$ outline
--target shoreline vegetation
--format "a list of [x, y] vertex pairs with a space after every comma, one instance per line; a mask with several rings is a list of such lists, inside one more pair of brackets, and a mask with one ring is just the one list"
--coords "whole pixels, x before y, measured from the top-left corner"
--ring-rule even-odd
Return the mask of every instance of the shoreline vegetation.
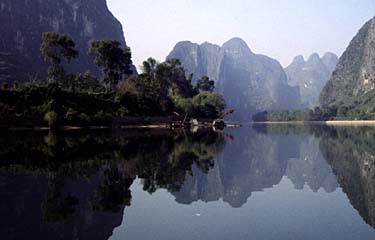
[[[149, 123], [145, 123], [142, 119], [137, 120], [133, 119], [126, 124], [116, 125], [85, 125], [81, 126], [65, 125], [60, 126], [59, 129], [64, 131], [67, 130], [81, 130], [86, 129], [90, 130], [113, 129], [169, 129], [173, 128], [170, 124], [172, 120], [166, 118], [161, 122], [159, 117], [155, 119], [151, 118]], [[47, 126], [37, 125], [32, 125], [24, 123], [26, 124], [21, 124], [17, 126], [16, 125], [10, 126], [12, 125], [0, 125], [0, 130], [33, 130], [38, 131], [51, 130], [51, 128]], [[196, 125], [192, 125], [191, 129], [197, 128], [202, 129], [210, 128], [214, 127], [212, 123], [214, 120], [208, 119], [204, 119], [206, 120], [200, 122]], [[234, 123], [228, 123], [226, 127], [234, 128], [240, 126], [240, 124]]]
[[[339, 107], [335, 106], [324, 106], [319, 107], [315, 107], [314, 109], [296, 110], [292, 111], [288, 110], [278, 110], [264, 111], [256, 113], [252, 118], [253, 122], [274, 122], [278, 123], [283, 122], [323, 122], [329, 124], [359, 123], [370, 123], [375, 120], [375, 111], [367, 108], [358, 112], [353, 106], [349, 108], [343, 106]], [[345, 111], [342, 109], [346, 109]]]
[[[342, 126], [375, 126], [375, 120], [334, 120], [330, 121], [278, 121], [256, 122], [251, 122], [247, 124], [251, 125], [307, 125]], [[162, 122], [153, 122], [155, 123], [143, 124], [131, 124], [114, 127], [110, 126], [61, 126], [60, 130], [66, 131], [77, 130], [93, 130], [116, 129], [172, 129], [168, 122], [160, 123]], [[19, 131], [44, 131], [51, 130], [51, 127], [39, 126], [0, 126], [0, 130]], [[205, 129], [215, 127], [209, 122], [205, 122], [200, 124], [192, 127], [192, 130], [195, 126], [197, 129]], [[236, 123], [228, 123], [226, 127], [232, 128], [236, 128], [242, 126], [242, 124]]]
[[[215, 127], [222, 128], [226, 126], [236, 127], [242, 125], [235, 123], [228, 123], [224, 121], [224, 117], [233, 113], [235, 109], [225, 110], [227, 106], [223, 96], [215, 92], [215, 82], [204, 75], [193, 85], [193, 74], [187, 74], [178, 59], [170, 59], [160, 63], [151, 57], [142, 63], [140, 75], [134, 71], [130, 47], [122, 47], [119, 42], [112, 40], [92, 41], [87, 53], [92, 56], [94, 62], [102, 72], [99, 79], [90, 72], [70, 74], [66, 72], [65, 67], [80, 54], [75, 48], [75, 43], [68, 35], [51, 32], [45, 32], [43, 36], [40, 51], [49, 66], [46, 78], [37, 81], [22, 83], [15, 81], [11, 87], [8, 82], [0, 86], [0, 129], [48, 129], [52, 130], [71, 129], [132, 128], [181, 128], [185, 129]], [[375, 113], [365, 109], [357, 109], [350, 105], [339, 107], [332, 105], [312, 109], [291, 111], [287, 110], [263, 111], [252, 116], [253, 123], [282, 124], [314, 124], [337, 125], [375, 125]]]
[[14, 81], [12, 86], [8, 83], [4, 83], [0, 88], [0, 128], [31, 128], [56, 130], [60, 129], [89, 128], [117, 128], [132, 127], [155, 128], [168, 127], [172, 128], [209, 127], [218, 122], [225, 124], [223, 119], [226, 115], [231, 114], [233, 110], [225, 111], [226, 104], [222, 96], [214, 91], [215, 85], [213, 80], [203, 75], [193, 86], [193, 76], [186, 73], [179, 60], [175, 59], [170, 59], [160, 63], [151, 57], [143, 62], [141, 73], [137, 75], [132, 64], [130, 47], [122, 47], [118, 41], [110, 40], [92, 41], [87, 53], [93, 57], [94, 62], [101, 70], [100, 80], [92, 72], [68, 74], [65, 69], [80, 53], [76, 50], [74, 41], [67, 35], [54, 32], [44, 32], [40, 51], [49, 66], [46, 79], [24, 83]]

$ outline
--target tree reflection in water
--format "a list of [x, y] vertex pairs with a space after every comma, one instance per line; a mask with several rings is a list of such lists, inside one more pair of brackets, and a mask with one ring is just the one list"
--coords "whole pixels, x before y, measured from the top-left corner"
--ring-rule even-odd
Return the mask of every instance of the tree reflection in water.
[[318, 139], [319, 149], [314, 149], [319, 151], [332, 170], [339, 185], [347, 196], [352, 205], [366, 222], [375, 228], [375, 135], [375, 128], [372, 126], [338, 126], [334, 127], [314, 125], [292, 125], [288, 126], [272, 125], [267, 126], [263, 125], [254, 126], [260, 132], [276, 135], [300, 135], [313, 136]]
[[203, 172], [208, 172], [212, 166], [214, 156], [223, 149], [225, 142], [224, 135], [210, 131], [200, 131], [196, 133], [172, 132], [165, 130], [148, 131], [144, 130], [130, 130], [122, 132], [64, 132], [57, 135], [40, 133], [23, 133], [11, 132], [4, 133], [0, 141], [0, 194], [4, 204], [0, 205], [0, 231], [2, 236], [9, 236], [9, 239], [21, 239], [30, 236], [41, 239], [59, 238], [66, 239], [107, 239], [111, 234], [114, 228], [121, 224], [124, 209], [131, 204], [131, 193], [129, 189], [136, 177], [143, 179], [144, 189], [152, 193], [159, 188], [165, 188], [171, 191], [178, 191], [186, 176], [191, 173], [192, 165], [196, 165]]

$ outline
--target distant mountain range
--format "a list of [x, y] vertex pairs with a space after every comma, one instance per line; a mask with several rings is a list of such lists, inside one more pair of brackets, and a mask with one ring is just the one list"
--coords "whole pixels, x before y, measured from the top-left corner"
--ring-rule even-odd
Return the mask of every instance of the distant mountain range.
[[234, 38], [220, 46], [209, 43], [204, 43], [200, 45], [186, 41], [177, 43], [167, 58], [169, 59], [174, 58], [179, 59], [187, 72], [194, 74], [193, 82], [204, 75], [214, 80], [216, 87], [216, 91], [223, 94], [228, 106], [236, 109], [235, 115], [231, 116], [234, 120], [246, 121], [250, 121], [253, 114], [266, 110], [289, 109], [297, 109], [301, 107], [301, 101], [298, 87], [293, 87], [288, 84], [285, 72], [281, 65], [278, 61], [263, 55], [253, 53], [245, 42], [239, 38]]
[[313, 108], [319, 105], [319, 95], [324, 86], [330, 78], [337, 64], [338, 60], [337, 54], [329, 53], [325, 53], [322, 59], [316, 52], [309, 57], [307, 61], [304, 60], [303, 56], [299, 56], [295, 57], [293, 61], [285, 70], [288, 77], [288, 81], [289, 85], [294, 86], [298, 86], [300, 90], [301, 97], [301, 101], [303, 105], [309, 108]]

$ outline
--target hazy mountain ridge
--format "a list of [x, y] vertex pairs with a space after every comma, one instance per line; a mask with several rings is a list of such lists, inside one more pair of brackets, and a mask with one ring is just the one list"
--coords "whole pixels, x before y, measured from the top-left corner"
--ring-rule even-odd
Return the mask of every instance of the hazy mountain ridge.
[[322, 59], [316, 52], [309, 57], [306, 62], [302, 55], [295, 57], [293, 61], [289, 66], [284, 69], [288, 77], [288, 81], [289, 85], [294, 86], [298, 86], [300, 90], [302, 104], [307, 107], [312, 108], [316, 107], [319, 103], [319, 95], [321, 91], [326, 83], [330, 78], [335, 68], [338, 61], [337, 55], [330, 53], [325, 53]]
[[252, 115], [260, 111], [276, 109], [295, 109], [300, 107], [300, 100], [298, 88], [289, 86], [285, 72], [279, 62], [266, 56], [253, 53], [244, 41], [239, 38], [234, 38], [220, 46], [208, 43], [204, 43], [200, 45], [186, 41], [177, 43], [172, 52], [168, 55], [168, 59], [175, 58], [179, 59], [188, 73], [194, 73], [193, 81], [195, 81], [205, 74], [215, 81], [216, 91], [223, 94], [228, 106], [236, 109], [238, 111], [231, 117], [237, 120], [249, 121]]
[[118, 20], [112, 15], [107, 6], [106, 0], [48, 0], [40, 1], [18, 0], [0, 0], [0, 31], [2, 34], [0, 41], [0, 80], [7, 82], [18, 81], [24, 81], [43, 78], [46, 75], [47, 67], [39, 50], [43, 32], [52, 31], [69, 34], [75, 42], [80, 53], [79, 58], [67, 68], [72, 72], [82, 72], [89, 70], [97, 74], [99, 72], [97, 67], [93, 63], [92, 58], [86, 53], [91, 40], [112, 39], [116, 40], [125, 45], [125, 41], [122, 26]]

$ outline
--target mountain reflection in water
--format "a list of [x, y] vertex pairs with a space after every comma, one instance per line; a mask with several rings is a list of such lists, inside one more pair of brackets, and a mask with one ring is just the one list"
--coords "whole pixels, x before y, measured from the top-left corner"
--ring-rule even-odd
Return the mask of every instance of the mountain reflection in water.
[[[301, 196], [308, 191], [319, 197], [344, 193], [350, 202], [346, 207], [354, 209], [361, 217], [353, 216], [353, 232], [364, 239], [374, 239], [375, 231], [364, 222], [375, 228], [375, 129], [368, 127], [343, 127], [255, 125], [248, 127], [220, 132], [201, 130], [195, 133], [156, 130], [97, 131], [93, 132], [77, 131], [60, 133], [2, 132], [0, 139], [0, 239], [108, 239], [112, 236], [115, 240], [126, 236], [120, 230], [131, 232], [132, 225], [127, 223], [132, 215], [131, 208], [138, 203], [132, 196], [138, 183], [142, 189], [136, 190], [137, 197], [142, 192], [148, 193], [142, 198], [149, 198], [161, 189], [167, 190], [162, 195], [166, 198], [173, 197], [176, 204], [173, 208], [203, 203], [214, 211], [217, 207], [207, 202], [224, 203], [228, 207], [245, 211], [255, 193], [264, 192], [263, 198], [276, 203], [277, 199], [269, 191], [280, 185], [286, 189], [284, 194], [293, 198], [294, 191], [299, 191]], [[293, 236], [293, 230], [289, 230], [289, 240], [295, 236], [313, 240], [308, 228], [298, 230], [298, 234]], [[325, 234], [332, 239], [351, 239], [343, 232], [341, 237], [339, 233]], [[131, 235], [126, 237], [146, 239], [138, 230], [138, 236]], [[284, 186], [287, 178], [292, 183], [293, 189]], [[338, 219], [337, 229], [346, 228]], [[138, 218], [140, 223], [142, 212], [134, 212]], [[225, 239], [224, 235], [215, 235], [216, 239]], [[272, 239], [279, 239], [274, 236], [258, 235]], [[210, 219], [213, 224], [224, 220]], [[181, 239], [192, 239], [192, 236], [181, 236]], [[163, 226], [161, 221], [158, 226], [161, 233]], [[178, 221], [179, 216], [170, 216]], [[162, 202], [154, 202], [156, 207]], [[239, 223], [225, 222], [234, 225]], [[257, 229], [268, 228], [263, 226]]]

